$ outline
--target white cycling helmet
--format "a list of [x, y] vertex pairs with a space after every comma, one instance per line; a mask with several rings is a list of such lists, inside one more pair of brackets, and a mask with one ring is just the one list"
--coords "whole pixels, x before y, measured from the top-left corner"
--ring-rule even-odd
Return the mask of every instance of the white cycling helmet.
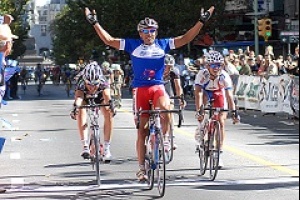
[[85, 67], [84, 72], [83, 78], [88, 84], [93, 85], [98, 85], [102, 82], [102, 78], [103, 74], [101, 68], [98, 64], [97, 62], [92, 62]]
[[222, 64], [224, 63], [224, 59], [223, 55], [220, 52], [212, 50], [210, 51], [209, 52], [205, 54], [206, 63], [209, 64]]
[[168, 54], [166, 54], [165, 57], [164, 63], [165, 65], [169, 65], [174, 66], [175, 64], [175, 59], [172, 55]]
[[159, 28], [158, 24], [155, 20], [148, 17], [144, 18], [146, 19], [140, 21], [137, 27], [137, 30], [140, 31], [143, 29], [148, 28], [153, 28], [157, 29]]

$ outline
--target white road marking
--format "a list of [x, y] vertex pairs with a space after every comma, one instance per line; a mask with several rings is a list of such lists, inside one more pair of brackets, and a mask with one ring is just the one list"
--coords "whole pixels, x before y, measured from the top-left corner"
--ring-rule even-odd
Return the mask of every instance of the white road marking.
[[10, 153], [10, 159], [14, 160], [18, 160], [21, 159], [21, 154], [17, 152], [13, 152], [15, 153]]
[[22, 178], [12, 178], [11, 181], [11, 189], [19, 189], [24, 187], [25, 180]]
[[21, 138], [19, 137], [11, 137], [11, 142], [20, 142], [21, 140]]
[[[188, 187], [192, 186], [194, 187], [215, 186], [220, 186], [251, 185], [255, 185], [259, 186], [259, 185], [282, 184], [295, 183], [296, 188], [299, 183], [299, 178], [283, 178], [273, 179], [269, 179], [245, 180], [218, 180], [214, 181], [204, 180], [181, 180], [175, 181], [171, 183], [167, 183], [167, 187]], [[7, 191], [7, 193], [31, 192], [52, 192], [50, 193], [57, 192], [73, 192], [88, 191], [105, 190], [128, 189], [126, 190], [135, 189], [140, 189], [147, 188], [147, 184], [140, 184], [135, 183], [131, 184], [119, 184], [101, 185], [100, 187], [95, 185], [87, 186], [51, 186], [47, 187], [47, 186], [36, 188], [36, 186], [31, 187], [29, 186], [25, 186], [21, 188], [12, 188]]]

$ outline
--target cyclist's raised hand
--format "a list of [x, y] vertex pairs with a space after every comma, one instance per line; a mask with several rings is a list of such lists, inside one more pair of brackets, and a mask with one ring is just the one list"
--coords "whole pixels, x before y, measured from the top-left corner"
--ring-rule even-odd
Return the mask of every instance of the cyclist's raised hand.
[[212, 6], [208, 9], [210, 10], [204, 11], [204, 8], [201, 9], [201, 11], [199, 21], [204, 24], [210, 19], [214, 11], [215, 7], [213, 6]]
[[90, 24], [94, 25], [98, 23], [98, 20], [97, 15], [95, 10], [91, 11], [90, 12], [89, 7], [88, 9], [86, 6], [85, 11], [86, 18]]

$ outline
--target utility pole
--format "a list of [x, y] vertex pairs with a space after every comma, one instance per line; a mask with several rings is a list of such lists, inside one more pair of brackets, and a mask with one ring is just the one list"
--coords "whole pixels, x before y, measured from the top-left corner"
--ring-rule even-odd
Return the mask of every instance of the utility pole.
[[258, 0], [254, 0], [254, 22], [255, 38], [255, 54], [258, 55], [259, 55], [259, 42], [258, 27]]

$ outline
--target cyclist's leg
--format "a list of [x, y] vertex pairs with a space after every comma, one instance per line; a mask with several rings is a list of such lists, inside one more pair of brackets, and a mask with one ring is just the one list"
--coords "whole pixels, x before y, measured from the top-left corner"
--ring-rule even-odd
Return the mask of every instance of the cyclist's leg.
[[[140, 122], [138, 131], [137, 135], [136, 148], [138, 160], [139, 167], [139, 171], [137, 175], [140, 180], [144, 180], [146, 178], [145, 159], [146, 150], [145, 143], [146, 138], [148, 134], [148, 127], [147, 122], [148, 124], [149, 116], [147, 115], [142, 115], [140, 118]], [[137, 88], [135, 92], [135, 110], [136, 114], [139, 110], [150, 110], [149, 100], [152, 100], [151, 96], [149, 92], [149, 88]]]
[[[101, 109], [104, 117], [104, 131], [103, 129], [104, 135], [104, 149], [105, 157], [104, 159], [108, 161], [109, 160], [110, 160], [112, 156], [111, 155], [110, 150], [111, 138], [113, 130], [113, 114], [110, 109], [109, 107], [102, 107]], [[107, 104], [108, 104], [111, 99], [110, 92], [110, 88], [109, 90], [108, 88], [104, 90], [102, 94], [103, 96], [104, 102], [102, 103]]]
[[[155, 89], [154, 97], [153, 101], [154, 101], [155, 108], [157, 108], [161, 110], [169, 110], [170, 108], [170, 99], [165, 90], [164, 86], [156, 86], [156, 91]], [[168, 133], [170, 130], [171, 118], [170, 114], [163, 114], [162, 117], [162, 127], [163, 133], [164, 135]]]
[[221, 130], [221, 141], [220, 145], [222, 146], [220, 148], [222, 151], [224, 142], [226, 136], [225, 131], [225, 122], [227, 118], [228, 114], [227, 112], [221, 112], [219, 115]]
[[88, 159], [90, 154], [89, 149], [90, 144], [89, 137], [89, 128], [87, 122], [87, 114], [85, 109], [79, 109], [78, 113], [77, 122], [79, 133], [83, 148], [83, 151], [81, 155], [83, 157], [86, 159]]
[[[89, 138], [89, 128], [87, 122], [87, 113], [85, 109], [80, 109], [78, 110], [77, 123], [78, 129], [81, 142], [82, 142], [83, 150], [82, 155], [84, 158], [88, 158], [89, 154], [89, 147], [90, 143]], [[85, 98], [83, 92], [78, 90], [75, 95], [75, 101], [77, 105], [85, 104], [85, 103], [84, 99], [83, 101], [81, 100]]]

